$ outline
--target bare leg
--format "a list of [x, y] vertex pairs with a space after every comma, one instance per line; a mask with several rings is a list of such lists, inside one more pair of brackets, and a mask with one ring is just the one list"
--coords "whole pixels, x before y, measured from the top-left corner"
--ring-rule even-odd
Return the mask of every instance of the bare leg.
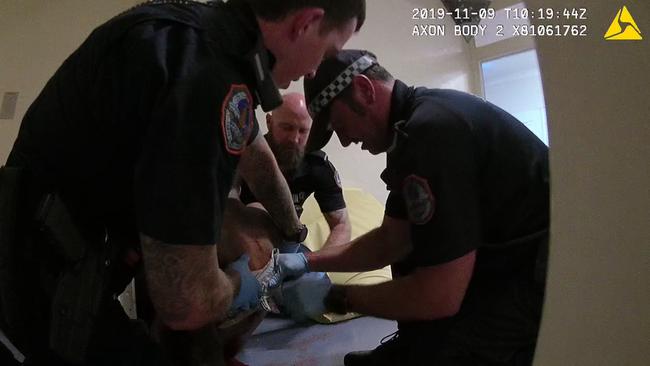
[[[220, 266], [223, 268], [246, 252], [250, 257], [250, 269], [254, 271], [262, 269], [270, 261], [273, 248], [280, 243], [281, 237], [277, 228], [266, 211], [262, 208], [251, 207], [243, 205], [239, 200], [230, 199], [225, 213], [221, 240], [220, 255]], [[256, 311], [224, 323], [219, 326], [220, 335], [223, 339], [224, 353], [227, 359], [235, 356], [241, 349], [246, 340], [263, 319], [265, 315], [265, 311]]]
[[277, 228], [266, 211], [262, 208], [243, 205], [239, 200], [229, 199], [223, 222], [221, 240], [219, 247], [219, 255], [220, 267], [224, 268], [244, 253], [248, 253], [251, 257], [250, 266], [251, 270], [258, 270], [265, 266], [271, 257], [271, 252], [281, 241], [281, 237]]
[[[157, 331], [161, 343], [175, 363], [179, 365], [224, 365], [226, 360], [233, 358], [241, 349], [254, 330], [267, 314], [262, 310], [245, 312], [240, 314], [219, 324], [211, 325], [195, 331], [187, 332], [174, 332], [158, 327]], [[250, 257], [249, 267], [253, 271], [261, 269], [266, 265], [271, 258], [272, 249], [280, 243], [281, 237], [277, 228], [266, 211], [260, 208], [248, 207], [234, 199], [229, 199], [223, 222], [221, 239], [219, 243], [219, 267], [225, 268], [246, 252]]]

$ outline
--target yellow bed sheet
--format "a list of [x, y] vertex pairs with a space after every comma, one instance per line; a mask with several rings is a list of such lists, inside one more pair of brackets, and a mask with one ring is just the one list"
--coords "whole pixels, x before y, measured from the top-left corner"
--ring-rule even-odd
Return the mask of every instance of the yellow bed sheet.
[[[384, 214], [384, 207], [374, 196], [357, 188], [344, 188], [344, 195], [352, 229], [351, 235], [353, 239], [377, 227], [381, 224]], [[329, 227], [316, 201], [311, 195], [303, 206], [304, 210], [300, 220], [309, 228], [309, 234], [304, 244], [313, 251], [319, 250], [323, 245], [329, 234]], [[371, 285], [391, 280], [390, 265], [381, 269], [365, 272], [347, 273], [333, 272], [327, 273], [334, 284], [357, 285]], [[355, 313], [349, 313], [344, 315], [328, 313], [315, 320], [324, 323], [332, 323], [350, 319], [360, 316]]]

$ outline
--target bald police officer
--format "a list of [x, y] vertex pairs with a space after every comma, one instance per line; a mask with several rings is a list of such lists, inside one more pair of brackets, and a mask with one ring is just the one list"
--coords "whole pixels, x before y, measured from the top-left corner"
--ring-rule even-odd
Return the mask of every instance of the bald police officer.
[[[283, 105], [266, 115], [268, 132], [265, 136], [291, 191], [294, 205], [299, 218], [303, 211], [303, 205], [307, 198], [313, 194], [330, 228], [330, 233], [323, 246], [336, 245], [346, 243], [350, 240], [351, 228], [344, 198], [340, 179], [334, 166], [322, 150], [311, 151], [305, 155], [305, 148], [312, 124], [303, 95], [298, 93], [291, 93], [283, 95]], [[240, 198], [244, 203], [249, 204], [257, 201], [247, 185], [242, 185]]]

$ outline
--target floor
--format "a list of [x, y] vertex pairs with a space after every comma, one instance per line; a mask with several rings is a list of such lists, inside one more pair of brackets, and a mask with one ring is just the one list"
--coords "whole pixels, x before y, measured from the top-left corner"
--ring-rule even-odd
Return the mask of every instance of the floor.
[[267, 317], [258, 328], [241, 353], [237, 357], [240, 362], [252, 366], [343, 366], [343, 356], [350, 351], [376, 348], [382, 338], [396, 330], [396, 322], [370, 317], [363, 317], [336, 324], [323, 325], [321, 324], [299, 325], [288, 319]]
[[[236, 358], [248, 366], [343, 366], [343, 356], [350, 351], [371, 349], [375, 348], [383, 337], [392, 333], [396, 330], [396, 322], [370, 317], [363, 317], [339, 323], [327, 325], [318, 324], [300, 325], [289, 319], [274, 317], [267, 317], [256, 330], [244, 349]], [[0, 330], [0, 342], [8, 343], [2, 332]], [[24, 358], [16, 350], [15, 354], [21, 362]]]

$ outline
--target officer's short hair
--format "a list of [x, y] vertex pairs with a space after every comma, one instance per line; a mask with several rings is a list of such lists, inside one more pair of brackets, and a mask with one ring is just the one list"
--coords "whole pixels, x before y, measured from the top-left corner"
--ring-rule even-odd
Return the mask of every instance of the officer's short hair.
[[229, 0], [233, 3], [238, 2], [246, 2], [250, 4], [256, 14], [263, 19], [273, 21], [280, 20], [293, 11], [308, 7], [324, 8], [325, 14], [324, 18], [325, 22], [324, 31], [328, 31], [333, 28], [337, 28], [343, 25], [353, 18], [357, 19], [356, 31], [360, 30], [365, 20], [366, 12], [366, 0]]
[[[360, 74], [367, 76], [371, 80], [383, 81], [386, 82], [394, 80], [393, 76], [383, 67], [379, 64], [375, 64]], [[354, 111], [361, 114], [362, 108], [352, 97], [352, 91], [355, 86], [351, 84], [346, 88], [334, 99], [338, 99], [347, 105]]]
[[368, 76], [367, 77], [372, 80], [384, 81], [386, 82], [394, 80], [393, 75], [389, 72], [382, 66], [379, 64], [375, 64], [361, 74]]

